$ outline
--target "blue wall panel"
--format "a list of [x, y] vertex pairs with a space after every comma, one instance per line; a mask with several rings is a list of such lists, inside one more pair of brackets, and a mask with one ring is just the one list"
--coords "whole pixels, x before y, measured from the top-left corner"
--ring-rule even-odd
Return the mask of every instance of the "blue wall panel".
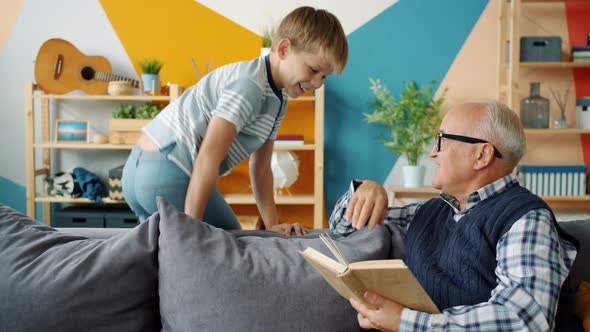
[[[25, 187], [18, 184], [10, 180], [0, 176], [0, 203], [8, 206], [26, 215], [26, 192]], [[43, 222], [43, 217], [41, 212], [42, 206], [41, 202], [36, 204], [37, 212], [37, 216], [36, 220]]]
[[368, 105], [373, 96], [370, 90], [369, 78], [380, 78], [396, 97], [399, 93], [403, 82], [413, 80], [423, 84], [437, 78], [442, 80], [485, 7], [488, 0], [453, 0], [451, 5], [449, 1], [431, 0], [401, 0], [349, 35], [349, 62], [342, 76], [328, 78], [326, 92], [325, 155], [325, 182], [327, 210], [329, 214], [338, 198], [346, 189], [351, 177], [367, 178], [380, 182], [384, 181], [398, 158], [384, 148], [382, 142], [375, 139], [380, 130], [377, 125], [369, 125], [363, 121], [363, 113], [370, 112]]

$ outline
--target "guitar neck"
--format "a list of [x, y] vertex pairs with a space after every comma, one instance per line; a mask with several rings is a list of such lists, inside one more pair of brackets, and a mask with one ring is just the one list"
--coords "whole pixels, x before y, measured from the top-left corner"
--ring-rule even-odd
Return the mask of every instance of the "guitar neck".
[[96, 72], [94, 79], [102, 81], [108, 81], [106, 82], [115, 81], [124, 81], [131, 82], [133, 88], [139, 88], [139, 81], [125, 77], [109, 73], [103, 72]]

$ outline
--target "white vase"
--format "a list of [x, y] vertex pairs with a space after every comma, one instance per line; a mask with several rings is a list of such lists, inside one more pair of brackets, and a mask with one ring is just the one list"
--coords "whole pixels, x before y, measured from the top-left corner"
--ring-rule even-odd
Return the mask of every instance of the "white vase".
[[299, 173], [299, 160], [296, 154], [290, 151], [283, 150], [279, 151], [273, 151], [271, 159], [271, 167], [273, 175], [273, 184], [275, 189], [280, 188], [288, 188], [297, 180]]
[[268, 47], [266, 48], [261, 48], [260, 54], [261, 56], [265, 56], [269, 54], [270, 54], [271, 50], [272, 49]]
[[423, 187], [424, 185], [425, 166], [421, 165], [415, 166], [408, 165], [403, 167], [403, 179], [404, 187], [410, 188], [414, 188]]

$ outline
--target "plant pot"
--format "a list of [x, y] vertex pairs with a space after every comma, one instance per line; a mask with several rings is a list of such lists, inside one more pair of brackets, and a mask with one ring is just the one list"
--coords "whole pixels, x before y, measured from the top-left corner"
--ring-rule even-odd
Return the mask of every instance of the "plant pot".
[[143, 88], [144, 92], [149, 92], [153, 91], [157, 93], [160, 89], [160, 81], [159, 74], [142, 74], [142, 78]]
[[424, 186], [425, 166], [421, 165], [414, 166], [410, 165], [406, 165], [408, 166], [403, 166], [403, 179], [404, 187], [411, 188], [416, 188]]

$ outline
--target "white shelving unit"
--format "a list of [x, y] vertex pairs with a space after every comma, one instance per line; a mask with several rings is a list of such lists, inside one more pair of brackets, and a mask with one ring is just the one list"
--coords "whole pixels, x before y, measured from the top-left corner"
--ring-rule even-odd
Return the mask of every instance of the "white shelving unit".
[[[51, 140], [51, 131], [55, 128], [50, 122], [50, 100], [100, 101], [170, 101], [178, 98], [181, 88], [177, 85], [170, 85], [170, 96], [156, 96], [142, 95], [120, 96], [98, 95], [67, 95], [47, 94], [42, 91], [33, 83], [25, 83], [25, 138], [26, 160], [26, 207], [28, 215], [35, 218], [36, 214], [36, 203], [42, 203], [43, 220], [46, 225], [51, 223], [50, 205], [54, 203], [70, 203], [95, 204], [87, 198], [75, 198], [53, 197], [48, 195], [44, 186], [38, 188], [36, 179], [39, 175], [43, 178], [51, 174], [51, 155], [50, 151], [54, 149], [70, 150], [130, 150], [132, 145], [81, 143], [72, 143], [56, 142]], [[103, 200], [105, 204], [120, 204], [125, 202], [111, 200], [107, 198]], [[36, 110], [35, 101], [38, 97], [41, 106]], [[41, 168], [36, 167], [38, 158], [41, 158]], [[40, 121], [36, 121], [36, 112], [40, 112]], [[40, 139], [36, 141], [35, 136], [38, 131]], [[41, 151], [40, 155], [37, 154], [37, 148]], [[40, 91], [36, 96], [35, 91]]]
[[[25, 129], [26, 165], [26, 199], [27, 215], [36, 217], [36, 203], [42, 203], [43, 217], [44, 223], [51, 224], [50, 204], [57, 203], [71, 203], [90, 204], [95, 203], [85, 198], [69, 198], [49, 196], [44, 188], [38, 188], [36, 179], [40, 176], [43, 178], [51, 174], [51, 150], [55, 149], [84, 150], [129, 150], [134, 146], [127, 144], [64, 143], [50, 140], [51, 132], [54, 128], [50, 121], [49, 100], [104, 101], [172, 101], [180, 96], [180, 89], [178, 85], [171, 85], [170, 90], [170, 96], [147, 96], [143, 95], [123, 96], [93, 95], [68, 95], [46, 94], [41, 90], [36, 97], [37, 85], [28, 82], [25, 86]], [[313, 151], [314, 155], [314, 194], [277, 195], [276, 200], [277, 205], [312, 205], [314, 210], [313, 228], [324, 228], [323, 201], [324, 137], [323, 131], [324, 125], [324, 91], [323, 87], [315, 91], [315, 96], [304, 96], [293, 100], [299, 102], [314, 102], [314, 143], [297, 146], [277, 146], [274, 150]], [[224, 196], [229, 204], [255, 204], [254, 196], [250, 194], [237, 194], [231, 193]], [[114, 201], [106, 198], [104, 204], [121, 204], [121, 201]], [[41, 168], [36, 167], [37, 158], [41, 158]], [[36, 110], [35, 103], [37, 97], [41, 106]], [[35, 122], [37, 112], [40, 112], [40, 121]], [[39, 131], [40, 140], [36, 141], [35, 134]], [[36, 154], [39, 148], [42, 153]]]
[[[499, 48], [498, 59], [499, 77], [498, 98], [518, 113], [520, 108], [520, 102], [519, 89], [522, 80], [521, 69], [540, 71], [555, 71], [572, 70], [576, 68], [590, 68], [590, 63], [565, 61], [557, 62], [520, 62], [520, 48], [521, 26], [523, 19], [523, 6], [545, 6], [568, 2], [574, 2], [574, 0], [499, 0], [500, 4], [499, 35]], [[565, 197], [547, 196], [541, 197], [554, 209], [590, 209], [590, 195], [583, 195], [579, 196], [569, 196]], [[590, 129], [564, 128], [566, 129], [526, 129], [525, 133], [530, 139], [541, 137], [551, 138], [586, 134], [590, 134]], [[589, 0], [575, 0], [575, 2], [590, 2]], [[543, 163], [542, 159], [537, 163]], [[523, 83], [528, 85], [528, 81]]]

